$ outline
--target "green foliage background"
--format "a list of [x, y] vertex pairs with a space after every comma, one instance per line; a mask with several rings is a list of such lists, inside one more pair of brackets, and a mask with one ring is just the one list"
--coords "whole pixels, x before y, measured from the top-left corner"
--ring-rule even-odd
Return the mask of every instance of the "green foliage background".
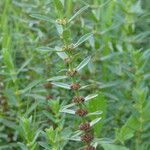
[[[90, 112], [97, 111], [103, 111], [102, 117], [101, 121], [94, 126], [96, 133], [97, 150], [150, 150], [150, 94], [149, 96], [150, 79], [150, 4], [149, 0], [85, 0], [1, 0], [0, 3], [0, 150], [40, 150], [44, 149], [61, 150], [70, 150], [79, 148], [83, 144], [80, 142], [74, 142], [69, 140], [70, 136], [77, 130], [78, 118], [59, 113], [60, 108], [71, 103], [72, 93], [62, 88], [58, 88], [54, 86], [47, 88], [43, 85], [47, 84], [48, 79], [57, 76], [63, 76], [66, 66], [62, 59], [56, 54], [55, 47], [62, 46], [62, 41], [70, 43], [75, 43], [83, 36], [83, 42], [77, 48], [77, 54], [75, 57], [74, 67], [78, 65], [82, 60], [88, 56], [92, 56], [92, 59], [79, 75], [82, 84], [90, 85], [81, 92], [85, 95], [96, 92], [98, 96], [86, 104]], [[62, 27], [55, 23], [57, 19], [64, 18], [68, 21], [73, 16], [74, 16], [70, 22], [67, 29], [62, 31]], [[69, 84], [70, 82], [66, 79], [60, 79], [61, 82]], [[47, 95], [51, 96], [53, 100], [45, 100]], [[84, 37], [88, 33], [93, 34], [88, 38]]]

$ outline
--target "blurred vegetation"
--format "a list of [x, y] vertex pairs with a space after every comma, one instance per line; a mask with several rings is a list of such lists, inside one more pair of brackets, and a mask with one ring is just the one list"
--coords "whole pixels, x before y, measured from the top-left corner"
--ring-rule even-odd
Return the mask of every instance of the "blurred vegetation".
[[[91, 56], [91, 60], [78, 76], [82, 84], [89, 85], [80, 92], [84, 95], [88, 95], [89, 93], [98, 94], [98, 96], [86, 104], [90, 111], [103, 111], [101, 122], [94, 126], [96, 133], [95, 143], [98, 150], [150, 150], [150, 97], [149, 92], [150, 82], [150, 0], [144, 0], [82, 0], [1, 0], [0, 3], [0, 150], [62, 150], [68, 150], [77, 149], [81, 146], [83, 146], [82, 142], [71, 141], [70, 137], [76, 131], [78, 123], [78, 118], [59, 112], [60, 108], [71, 103], [73, 93], [65, 89], [56, 87], [50, 83], [52, 77], [65, 75], [66, 65], [56, 51], [57, 47], [61, 47], [65, 42], [72, 43], [76, 43], [81, 37], [89, 33], [93, 34], [88, 38], [84, 40], [86, 41], [76, 48], [74, 67], [78, 65], [86, 56]], [[57, 23], [58, 19], [65, 19], [68, 21], [73, 15], [76, 15], [70, 22], [65, 30]], [[63, 78], [59, 80], [64, 83], [71, 84], [68, 79]], [[79, 15], [76, 13], [81, 10]]]

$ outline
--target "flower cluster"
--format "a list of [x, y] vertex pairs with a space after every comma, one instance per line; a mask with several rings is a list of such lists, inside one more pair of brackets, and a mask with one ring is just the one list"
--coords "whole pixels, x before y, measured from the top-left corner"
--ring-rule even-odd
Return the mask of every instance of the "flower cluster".
[[[76, 104], [77, 107], [80, 107], [76, 109], [75, 114], [79, 117], [81, 117], [82, 123], [80, 123], [79, 128], [78, 126], [79, 130], [83, 131], [82, 135], [80, 137], [81, 141], [85, 143], [86, 143], [87, 146], [82, 149], [83, 150], [95, 150], [95, 146], [94, 148], [91, 144], [92, 140], [93, 142], [94, 136], [93, 132], [91, 132], [92, 129], [89, 121], [87, 121], [87, 117], [86, 117], [88, 113], [88, 111], [84, 104], [85, 100], [85, 98], [84, 97], [79, 95], [80, 83], [76, 82], [71, 84], [70, 88], [74, 91], [78, 91], [77, 93], [75, 92], [75, 96], [73, 96], [72, 101], [72, 102]], [[72, 75], [70, 75], [71, 77], [78, 72], [75, 71], [77, 70], [73, 70], [69, 73]]]

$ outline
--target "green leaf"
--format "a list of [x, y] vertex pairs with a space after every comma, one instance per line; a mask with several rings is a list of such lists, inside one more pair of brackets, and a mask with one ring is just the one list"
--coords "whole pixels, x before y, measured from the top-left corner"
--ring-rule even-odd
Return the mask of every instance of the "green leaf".
[[58, 24], [55, 25], [58, 32], [62, 37], [63, 31], [63, 26]]
[[101, 144], [104, 149], [105, 150], [129, 150], [129, 149], [123, 146], [112, 144]]
[[55, 77], [53, 77], [46, 80], [48, 81], [56, 81], [68, 78], [68, 76], [57, 76]]
[[32, 58], [28, 59], [28, 60], [24, 62], [20, 68], [19, 70], [18, 68], [17, 74], [18, 74], [31, 62]]
[[70, 89], [70, 85], [69, 85], [65, 83], [59, 82], [52, 82], [53, 85], [66, 89]]
[[99, 95], [90, 101], [87, 102], [87, 106], [90, 114], [91, 113], [92, 113], [96, 111], [103, 112], [100, 116], [100, 114], [88, 116], [93, 120], [100, 117], [102, 118], [100, 122], [99, 121], [96, 125], [95, 124], [93, 128], [95, 129], [95, 132], [97, 136], [100, 136], [100, 132], [103, 125], [103, 120], [105, 119], [106, 113], [106, 106], [107, 108], [106, 100], [103, 94], [104, 93], [100, 93]]
[[[57, 54], [60, 58], [64, 60], [70, 57], [64, 52], [57, 52]], [[55, 47], [56, 52], [57, 51], [61, 51], [62, 49], [59, 47]]]
[[30, 16], [32, 17], [40, 20], [49, 22], [55, 24], [55, 20], [51, 19], [48, 17], [43, 15], [37, 14], [31, 14]]
[[85, 97], [85, 101], [87, 101], [91, 99], [93, 99], [99, 95], [97, 94], [91, 94]]
[[70, 109], [62, 109], [64, 110], [60, 110], [60, 112], [71, 114], [75, 114], [75, 111]]
[[92, 33], [88, 33], [86, 34], [80, 38], [77, 42], [77, 43], [74, 44], [74, 48], [78, 47], [80, 45], [87, 40], [93, 35]]
[[19, 90], [19, 94], [20, 92], [21, 94], [25, 93], [30, 90], [35, 86], [42, 82], [42, 80], [38, 80], [31, 82], [25, 89]]
[[39, 52], [43, 53], [43, 52], [47, 53], [45, 52], [57, 52], [54, 48], [46, 47], [47, 46], [44, 46], [36, 48], [36, 51]]
[[63, 9], [63, 5], [62, 1], [58, 0], [54, 0], [54, 2], [55, 6], [58, 11], [62, 11]]
[[27, 150], [29, 149], [25, 146], [27, 145], [22, 144], [24, 143], [18, 142], [17, 143], [21, 149], [22, 150]]
[[139, 121], [133, 116], [131, 116], [131, 118], [130, 116], [124, 125], [123, 125], [121, 129], [117, 129], [116, 132], [116, 138], [117, 140], [122, 142], [123, 144], [124, 142], [125, 141], [133, 137], [134, 136], [134, 132], [138, 129], [139, 125]]
[[85, 6], [83, 7], [72, 16], [68, 21], [69, 22], [71, 22], [73, 20], [83, 12], [89, 8], [89, 6]]
[[12, 129], [17, 130], [18, 126], [16, 123], [17, 122], [12, 121], [2, 118], [0, 118], [0, 124], [2, 124]]
[[79, 71], [88, 64], [91, 58], [91, 56], [90, 56], [86, 58], [76, 67], [77, 72], [78, 71]]
[[[90, 122], [90, 126], [93, 126], [99, 122], [102, 118], [100, 117], [98, 118], [97, 118], [93, 120]], [[98, 115], [99, 115], [99, 114], [98, 113]]]

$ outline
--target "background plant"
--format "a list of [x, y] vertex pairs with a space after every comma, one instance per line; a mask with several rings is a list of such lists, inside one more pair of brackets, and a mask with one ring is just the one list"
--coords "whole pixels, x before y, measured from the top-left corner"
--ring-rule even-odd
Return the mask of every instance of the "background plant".
[[[97, 111], [103, 111], [101, 121], [94, 126], [98, 145], [97, 149], [104, 149], [108, 150], [115, 149], [125, 149], [146, 150], [150, 148], [149, 141], [149, 117], [149, 51], [149, 1], [125, 0], [114, 0], [110, 1], [96, 0], [89, 0], [85, 1], [77, 0], [54, 1], [50, 0], [41, 1], [37, 0], [20, 0], [2, 0], [0, 3], [0, 83], [0, 145], [0, 149], [48, 149], [57, 147], [60, 140], [58, 137], [66, 137], [61, 139], [61, 144], [66, 149], [75, 149], [81, 147], [80, 142], [74, 142], [67, 140], [69, 135], [73, 135], [73, 130], [67, 126], [72, 122], [74, 130], [77, 125], [70, 116], [59, 112], [60, 109], [69, 104], [73, 95], [68, 91], [51, 85], [49, 82], [56, 82], [68, 81], [68, 79], [59, 79], [52, 81], [52, 77], [58, 75], [62, 77], [66, 71], [66, 64], [61, 61], [58, 48], [67, 43], [74, 44], [83, 36], [92, 33], [90, 37], [78, 47], [73, 67], [77, 67], [87, 56], [93, 56], [88, 65], [89, 66], [84, 68], [80, 74], [80, 78], [83, 85], [88, 85], [85, 90], [81, 90], [85, 96], [91, 93], [98, 93], [97, 97], [87, 102], [86, 106], [90, 112]], [[64, 33], [57, 19], [64, 19], [63, 22], [67, 21], [72, 18]], [[54, 142], [48, 139], [54, 136], [54, 132], [59, 134], [54, 138]], [[95, 119], [97, 115], [90, 118]], [[32, 128], [32, 132], [28, 131]]]

